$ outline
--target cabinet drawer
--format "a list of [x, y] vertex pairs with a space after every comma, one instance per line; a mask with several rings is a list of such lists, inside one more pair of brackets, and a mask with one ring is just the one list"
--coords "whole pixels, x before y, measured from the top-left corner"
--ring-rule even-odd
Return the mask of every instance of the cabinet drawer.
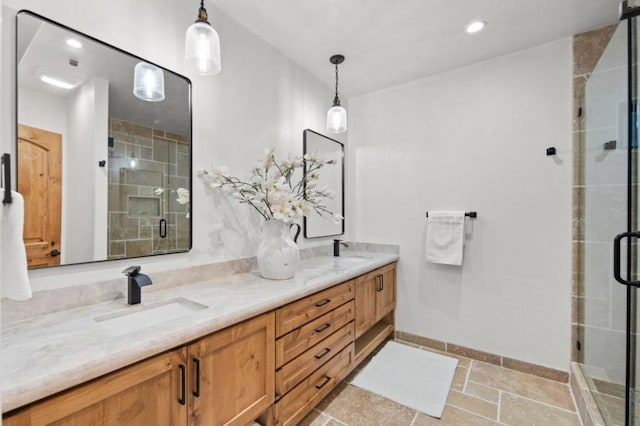
[[344, 378], [349, 371], [349, 366], [353, 362], [354, 354], [354, 345], [351, 343], [337, 355], [292, 390], [275, 404], [275, 424], [279, 426], [296, 425], [336, 386], [338, 382]]
[[354, 279], [292, 303], [284, 307], [280, 308], [276, 311], [276, 337], [279, 337], [312, 320], [330, 311], [354, 298]]
[[330, 336], [318, 343], [298, 357], [293, 360], [276, 372], [276, 396], [279, 397], [285, 394], [310, 374], [333, 357], [342, 349], [354, 340], [355, 327], [352, 321]]
[[396, 267], [396, 263], [393, 263], [386, 265], [379, 268], [366, 274], [362, 275], [356, 279], [361, 280], [368, 280], [375, 279], [375, 277], [379, 275], [383, 275], [386, 273], [393, 271]]
[[354, 314], [355, 302], [351, 301], [298, 328], [283, 336], [276, 341], [276, 368], [279, 368], [299, 355], [326, 337], [330, 335], [354, 319]]

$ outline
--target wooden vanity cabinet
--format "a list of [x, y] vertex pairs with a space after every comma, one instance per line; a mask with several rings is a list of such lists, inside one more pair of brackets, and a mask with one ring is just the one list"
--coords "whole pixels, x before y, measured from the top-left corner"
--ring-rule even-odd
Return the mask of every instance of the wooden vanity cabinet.
[[192, 372], [189, 376], [189, 392], [192, 396], [189, 400], [189, 426], [245, 425], [251, 422], [271, 406], [274, 400], [274, 314], [271, 312], [206, 337], [188, 346], [188, 358]]
[[276, 364], [275, 379], [276, 401], [273, 412], [273, 418], [266, 423], [281, 426], [297, 425], [348, 373], [354, 358], [354, 298], [355, 280], [350, 280], [294, 302], [276, 310]]
[[274, 314], [271, 312], [219, 331], [173, 351], [156, 356], [53, 396], [10, 414], [2, 420], [5, 426], [65, 425], [144, 426], [188, 426], [247, 425], [274, 403]]
[[396, 283], [396, 263], [392, 263], [356, 278], [355, 291], [355, 365], [358, 364], [388, 337], [393, 335], [395, 327]]
[[187, 424], [187, 406], [179, 403], [182, 396], [182, 380], [186, 359], [186, 348], [176, 350], [156, 356], [87, 383], [55, 395], [3, 419], [4, 426], [25, 426], [56, 425], [75, 426], [94, 425], [117, 426], [125, 425], [140, 426], [156, 425], [161, 426], [178, 426]]
[[361, 276], [356, 279], [356, 294], [355, 298], [356, 308], [355, 324], [356, 328], [356, 338], [360, 337], [385, 316], [395, 308], [395, 264], [391, 264]]
[[57, 425], [156, 426], [190, 426], [247, 425], [260, 416], [263, 424], [280, 426], [297, 424], [368, 355], [394, 331], [394, 316], [396, 300], [396, 264], [392, 263], [360, 276], [285, 305], [277, 309], [219, 331], [169, 352], [156, 356], [9, 413], [3, 419], [5, 426]]

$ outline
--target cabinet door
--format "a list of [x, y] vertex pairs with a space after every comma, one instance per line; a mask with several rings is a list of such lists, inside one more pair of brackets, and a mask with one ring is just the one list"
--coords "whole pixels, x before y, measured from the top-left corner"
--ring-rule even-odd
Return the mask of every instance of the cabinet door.
[[394, 309], [396, 304], [395, 277], [395, 269], [394, 265], [390, 265], [379, 270], [379, 274], [376, 279], [378, 280], [376, 290], [376, 322]]
[[188, 347], [189, 377], [190, 408], [189, 425], [202, 426], [229, 425], [245, 425], [256, 418], [274, 402], [274, 348], [275, 334], [274, 313], [268, 313], [215, 333], [196, 342]]
[[164, 425], [168, 426], [185, 425], [187, 420], [186, 405], [179, 403], [183, 396], [182, 379], [184, 371], [186, 352], [184, 348], [152, 358], [59, 394], [34, 405], [14, 418], [10, 417], [4, 420], [7, 424], [26, 425], [63, 425], [67, 426], [94, 425], [114, 426], [129, 425], [135, 426]]
[[376, 284], [377, 282], [376, 275], [371, 273], [358, 277], [356, 280], [355, 305], [355, 321], [356, 333], [355, 338], [358, 338], [372, 326], [376, 323]]

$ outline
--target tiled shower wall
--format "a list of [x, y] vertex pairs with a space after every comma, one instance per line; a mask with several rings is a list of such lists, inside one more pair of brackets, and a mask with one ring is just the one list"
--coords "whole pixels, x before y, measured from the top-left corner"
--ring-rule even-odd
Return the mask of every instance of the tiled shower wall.
[[[188, 210], [189, 206], [177, 203], [177, 188], [189, 188], [190, 165], [188, 137], [154, 129], [118, 119], [111, 118], [109, 124], [109, 134], [113, 139], [113, 146], [109, 150], [108, 170], [109, 176], [109, 188], [108, 201], [109, 221], [108, 258], [113, 259], [188, 250], [190, 243]], [[159, 223], [161, 219], [167, 220], [167, 237], [161, 238], [159, 230]]]
[[[592, 377], [615, 383], [624, 383], [625, 324], [625, 304], [623, 288], [613, 280], [612, 244], [614, 236], [626, 228], [626, 87], [626, 43], [624, 31], [615, 32], [617, 25], [574, 36], [574, 108], [575, 112], [573, 145], [574, 155], [573, 199], [573, 299], [572, 308], [573, 343], [573, 360], [584, 364]], [[605, 143], [615, 141], [616, 149], [605, 149]]]

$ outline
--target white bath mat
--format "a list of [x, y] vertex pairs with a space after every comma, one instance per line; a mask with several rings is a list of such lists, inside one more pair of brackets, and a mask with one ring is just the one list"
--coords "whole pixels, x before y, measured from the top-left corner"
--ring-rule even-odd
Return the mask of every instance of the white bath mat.
[[351, 384], [433, 417], [441, 418], [458, 362], [457, 359], [414, 348], [409, 346], [389, 341], [361, 372], [356, 377]]

